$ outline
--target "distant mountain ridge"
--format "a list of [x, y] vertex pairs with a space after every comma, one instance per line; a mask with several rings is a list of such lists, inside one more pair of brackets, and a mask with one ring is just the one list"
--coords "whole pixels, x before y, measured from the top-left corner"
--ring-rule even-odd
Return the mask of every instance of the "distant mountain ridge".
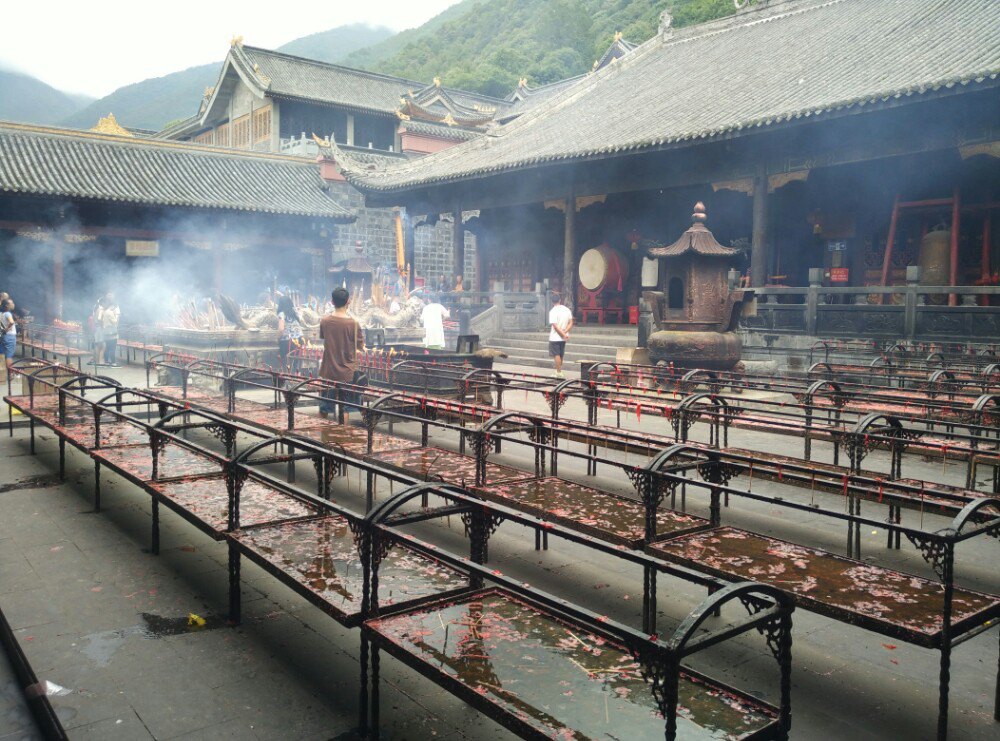
[[[302, 37], [277, 48], [288, 54], [430, 82], [436, 76], [449, 86], [501, 96], [508, 95], [523, 77], [534, 87], [585, 73], [620, 31], [629, 42], [641, 43], [656, 34], [661, 13], [668, 9], [677, 27], [714, 19], [734, 13], [733, 0], [461, 0], [422, 25], [396, 34], [386, 28], [355, 23]], [[0, 119], [88, 128], [112, 111], [124, 127], [160, 130], [168, 123], [194, 115], [205, 88], [215, 84], [222, 64], [218, 61], [125, 86], [96, 101], [79, 101], [29, 76], [0, 70]]]
[[54, 124], [93, 101], [93, 97], [66, 93], [56, 89], [38, 79], [26, 74], [14, 71], [0, 69], [0, 120], [25, 121], [42, 124]]
[[[126, 127], [160, 130], [168, 123], [194, 115], [197, 111], [204, 89], [216, 83], [222, 65], [221, 61], [193, 67], [157, 78], [152, 78], [123, 87], [64, 118], [62, 124], [70, 127], [89, 128], [101, 117], [113, 111], [119, 123]], [[331, 63], [341, 62], [346, 56], [359, 49], [385, 40], [394, 34], [389, 28], [350, 24], [299, 38], [278, 47], [278, 51]]]

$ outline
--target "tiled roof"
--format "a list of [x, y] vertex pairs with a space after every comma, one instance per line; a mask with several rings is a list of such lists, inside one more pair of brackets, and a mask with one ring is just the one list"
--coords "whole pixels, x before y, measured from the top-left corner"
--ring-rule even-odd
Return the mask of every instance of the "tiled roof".
[[[414, 81], [302, 58], [254, 47], [232, 46], [230, 57], [251, 80], [270, 95], [312, 100], [359, 109], [395, 114], [404, 95], [426, 88], [427, 83]], [[465, 91], [443, 88], [456, 100], [471, 107], [475, 104], [495, 106], [506, 105], [505, 101]]]
[[777, 124], [872, 109], [890, 101], [963, 85], [997, 85], [1000, 72], [1000, 38], [997, 0], [792, 0], [756, 5], [727, 19], [658, 35], [619, 60], [485, 136], [399, 166], [370, 171], [352, 168], [349, 159], [338, 159], [347, 178], [364, 191], [389, 193], [559, 161], [596, 158], [621, 153], [683, 145], [689, 142], [756, 131]]
[[467, 141], [482, 135], [482, 132], [462, 127], [416, 120], [401, 121], [399, 129], [414, 133], [459, 141]]
[[236, 152], [195, 145], [0, 122], [0, 192], [159, 205], [310, 216], [352, 221], [355, 215], [331, 199], [316, 163], [294, 157]]
[[519, 85], [518, 89], [511, 96], [513, 101], [510, 107], [498, 114], [497, 120], [502, 122], [512, 120], [571, 86], [586, 79], [587, 75], [580, 75], [533, 88], [525, 84]]

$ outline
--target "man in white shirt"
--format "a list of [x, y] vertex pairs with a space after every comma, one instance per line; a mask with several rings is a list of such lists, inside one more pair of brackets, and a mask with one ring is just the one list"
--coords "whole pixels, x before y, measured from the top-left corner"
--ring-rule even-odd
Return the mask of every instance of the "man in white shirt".
[[450, 312], [433, 297], [422, 310], [421, 319], [425, 332], [424, 344], [426, 348], [445, 349], [445, 344], [443, 320], [450, 317]]
[[554, 360], [556, 378], [560, 379], [565, 378], [562, 368], [566, 344], [569, 337], [569, 333], [573, 326], [573, 318], [572, 311], [561, 302], [561, 296], [557, 293], [553, 293], [553, 306], [549, 313], [550, 332], [549, 339], [549, 354]]

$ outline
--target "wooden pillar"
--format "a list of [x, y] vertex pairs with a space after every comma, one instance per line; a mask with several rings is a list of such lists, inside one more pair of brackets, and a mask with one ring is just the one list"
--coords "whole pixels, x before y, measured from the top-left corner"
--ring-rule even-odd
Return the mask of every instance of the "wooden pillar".
[[991, 238], [992, 212], [987, 210], [984, 217], [982, 236], [981, 261], [981, 278], [986, 279], [990, 278], [991, 260]]
[[353, 114], [347, 114], [347, 119], [345, 141], [346, 145], [354, 146], [355, 132], [355, 120]]
[[415, 257], [415, 232], [413, 218], [404, 208], [403, 219], [404, 258], [409, 271], [407, 279], [407, 289], [411, 291], [414, 287], [414, 282], [416, 270]]
[[576, 218], [575, 197], [572, 193], [566, 200], [564, 228], [563, 284], [561, 294], [562, 302], [572, 310], [575, 306], [575, 274], [576, 270], [575, 249], [575, 242]]
[[[954, 189], [952, 202], [953, 208], [952, 212], [951, 231], [950, 258], [949, 281], [949, 286], [956, 286], [958, 275], [958, 255], [960, 224], [960, 194], [958, 188]], [[956, 306], [958, 302], [957, 294], [951, 293], [948, 302], [949, 306]]]
[[768, 182], [765, 169], [761, 166], [754, 180], [752, 210], [751, 284], [755, 287], [766, 286], [770, 261], [770, 253], [767, 242], [768, 238], [768, 210], [767, 198]]
[[465, 254], [464, 233], [464, 225], [462, 219], [462, 211], [460, 207], [456, 207], [453, 213], [453, 285], [455, 277], [464, 273]]
[[213, 295], [219, 295], [222, 293], [223, 255], [222, 246], [217, 243], [212, 244], [213, 264]]
[[469, 290], [476, 292], [480, 292], [488, 289], [483, 277], [484, 269], [483, 247], [486, 240], [483, 234], [483, 230], [479, 229], [480, 233], [476, 234], [475, 267], [474, 281], [469, 285]]
[[64, 291], [64, 245], [62, 239], [58, 239], [54, 242], [53, 259], [53, 314], [55, 318], [62, 319], [63, 315]]

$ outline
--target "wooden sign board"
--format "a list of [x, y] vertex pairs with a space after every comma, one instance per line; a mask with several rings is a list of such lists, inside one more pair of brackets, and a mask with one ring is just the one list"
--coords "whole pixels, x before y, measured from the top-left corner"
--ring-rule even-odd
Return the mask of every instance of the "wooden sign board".
[[126, 240], [126, 256], [131, 257], [158, 257], [159, 253], [159, 245], [158, 241], [141, 240]]

